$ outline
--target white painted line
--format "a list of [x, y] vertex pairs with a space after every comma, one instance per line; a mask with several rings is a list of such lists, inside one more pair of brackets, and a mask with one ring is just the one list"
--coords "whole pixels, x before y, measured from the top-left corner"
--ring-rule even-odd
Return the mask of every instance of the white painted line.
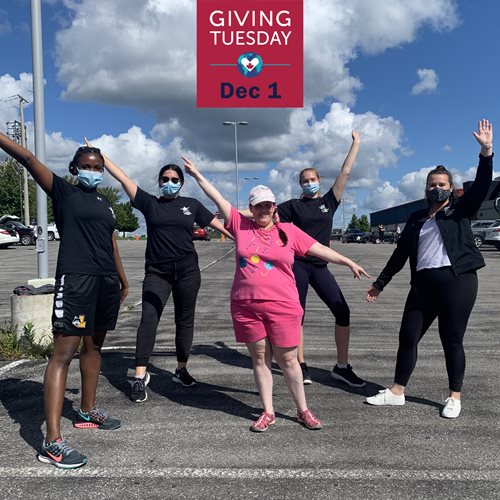
[[5, 367], [0, 368], [0, 375], [2, 375], [12, 369], [28, 361], [29, 360], [23, 359], [21, 360], [17, 360], [4, 366]]
[[500, 470], [473, 470], [453, 469], [439, 470], [377, 469], [373, 470], [363, 469], [276, 469], [242, 468], [168, 468], [160, 469], [133, 467], [93, 467], [89, 465], [80, 469], [63, 471], [54, 467], [45, 466], [33, 467], [0, 467], [0, 477], [7, 478], [54, 477], [84, 477], [117, 479], [118, 478], [156, 478], [179, 479], [183, 478], [198, 479], [261, 480], [281, 480], [285, 479], [312, 480], [338, 480], [342, 479], [355, 480], [387, 480], [400, 482], [409, 480], [426, 481], [487, 481], [500, 482]]

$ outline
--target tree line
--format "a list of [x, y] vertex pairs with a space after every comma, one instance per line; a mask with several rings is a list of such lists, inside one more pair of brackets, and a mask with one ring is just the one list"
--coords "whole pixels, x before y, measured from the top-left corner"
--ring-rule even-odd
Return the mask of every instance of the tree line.
[[[9, 158], [0, 162], [0, 216], [5, 215], [14, 215], [20, 217], [24, 222], [23, 197], [23, 168], [15, 161]], [[108, 199], [112, 207], [116, 217], [116, 229], [120, 232], [132, 232], [139, 228], [139, 223], [138, 219], [133, 212], [130, 201], [122, 202], [122, 194], [117, 188], [109, 187], [103, 187], [96, 190]], [[36, 209], [36, 184], [34, 180], [30, 178], [28, 180], [29, 204], [29, 209], [30, 217], [34, 222], [37, 218]], [[47, 215], [49, 223], [54, 220], [52, 200], [48, 197]], [[63, 178], [74, 185], [77, 182], [74, 176], [68, 175]]]

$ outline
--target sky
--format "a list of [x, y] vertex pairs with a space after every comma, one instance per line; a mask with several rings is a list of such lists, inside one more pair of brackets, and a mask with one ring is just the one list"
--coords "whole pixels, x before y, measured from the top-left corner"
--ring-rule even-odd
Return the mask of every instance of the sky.
[[[250, 125], [238, 128], [239, 186], [240, 209], [245, 206], [252, 183], [271, 186], [279, 202], [301, 195], [297, 172], [312, 165], [320, 171], [323, 193], [331, 186], [351, 145], [351, 130], [359, 130], [362, 144], [347, 186], [344, 207], [336, 212], [333, 225], [340, 228], [352, 218], [423, 196], [427, 171], [440, 163], [452, 170], [456, 186], [473, 179], [479, 147], [472, 134], [482, 117], [499, 124], [500, 43], [497, 36], [500, 3], [496, 0], [304, 0], [304, 107], [299, 109], [196, 109], [196, 0], [42, 0], [43, 46], [45, 90], [46, 164], [62, 176], [76, 149], [87, 136], [145, 190], [158, 195], [156, 180], [159, 168], [166, 163], [181, 163], [181, 154], [193, 159], [202, 171], [233, 204], [236, 200], [234, 128], [221, 126], [223, 121], [247, 121]], [[0, 11], [0, 130], [5, 131], [5, 122], [20, 119], [17, 101], [9, 98], [18, 94], [30, 102], [25, 107], [29, 147], [34, 151], [30, 0], [1, 0]], [[182, 194], [200, 199], [210, 210], [215, 208], [191, 178], [187, 178]], [[108, 176], [104, 185], [119, 186]]]

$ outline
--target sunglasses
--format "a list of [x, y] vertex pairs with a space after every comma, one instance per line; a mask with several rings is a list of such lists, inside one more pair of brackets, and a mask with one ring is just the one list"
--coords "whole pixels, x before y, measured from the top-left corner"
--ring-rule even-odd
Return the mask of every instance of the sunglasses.
[[79, 152], [83, 152], [100, 154], [101, 152], [99, 148], [94, 147], [82, 146], [83, 147], [79, 147], [77, 151]]
[[170, 178], [166, 176], [161, 176], [160, 179], [165, 183], [170, 181], [174, 184], [178, 184], [180, 181], [180, 179], [178, 178]]

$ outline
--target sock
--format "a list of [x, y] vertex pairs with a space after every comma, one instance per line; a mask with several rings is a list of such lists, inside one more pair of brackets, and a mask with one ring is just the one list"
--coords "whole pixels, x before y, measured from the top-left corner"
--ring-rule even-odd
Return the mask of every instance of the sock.
[[141, 376], [136, 376], [133, 378], [140, 379], [144, 379], [146, 374], [146, 372]]
[[348, 365], [346, 364], [341, 364], [337, 363], [336, 366], [340, 369], [346, 369]]

